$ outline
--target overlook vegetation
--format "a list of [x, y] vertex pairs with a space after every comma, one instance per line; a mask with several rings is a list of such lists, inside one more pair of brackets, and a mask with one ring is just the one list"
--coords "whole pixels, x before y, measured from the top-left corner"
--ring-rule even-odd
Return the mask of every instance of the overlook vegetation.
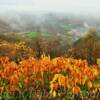
[[67, 31], [63, 36], [55, 34], [55, 35], [47, 33], [37, 32], [17, 32], [15, 35], [13, 32], [9, 34], [0, 34], [0, 95], [0, 99], [15, 100], [31, 100], [33, 99], [42, 100], [46, 99], [51, 100], [59, 100], [57, 99], [64, 100], [62, 99], [75, 100], [83, 99], [99, 100], [100, 94], [100, 35], [99, 31], [94, 28], [91, 28], [90, 30], [85, 33], [85, 35], [77, 38], [71, 34], [70, 35]]
[[0, 0], [0, 100], [100, 100], [100, 0]]

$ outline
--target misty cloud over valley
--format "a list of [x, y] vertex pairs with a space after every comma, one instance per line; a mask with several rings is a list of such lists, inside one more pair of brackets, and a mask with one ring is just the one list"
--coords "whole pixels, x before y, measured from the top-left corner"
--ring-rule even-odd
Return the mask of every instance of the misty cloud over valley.
[[34, 31], [43, 32], [47, 32], [51, 34], [55, 34], [55, 33], [59, 35], [65, 34], [67, 31], [75, 33], [84, 32], [90, 28], [91, 27], [96, 27], [99, 31], [100, 27], [100, 21], [99, 4], [100, 2], [97, 0], [79, 0], [75, 1], [71, 0], [41, 0], [43, 1], [37, 0], [4, 0], [2, 1], [0, 0], [0, 33], [19, 32], [30, 32]]

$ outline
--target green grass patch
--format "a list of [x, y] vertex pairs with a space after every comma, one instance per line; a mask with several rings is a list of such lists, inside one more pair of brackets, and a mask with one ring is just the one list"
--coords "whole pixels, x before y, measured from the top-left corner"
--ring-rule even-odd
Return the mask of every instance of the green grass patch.
[[31, 33], [27, 33], [20, 36], [22, 37], [29, 38], [33, 38], [37, 37], [41, 35], [44, 36], [48, 36], [48, 33], [44, 33], [36, 32], [29, 32]]

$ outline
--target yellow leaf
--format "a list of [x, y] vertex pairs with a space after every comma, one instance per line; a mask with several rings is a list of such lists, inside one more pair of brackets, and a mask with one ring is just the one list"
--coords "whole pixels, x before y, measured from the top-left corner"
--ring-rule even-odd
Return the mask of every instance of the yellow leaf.
[[56, 97], [56, 91], [53, 91], [53, 97]]

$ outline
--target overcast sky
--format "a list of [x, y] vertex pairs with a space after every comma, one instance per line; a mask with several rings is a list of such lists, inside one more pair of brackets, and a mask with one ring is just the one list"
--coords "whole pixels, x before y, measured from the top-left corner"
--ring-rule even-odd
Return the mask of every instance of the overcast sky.
[[63, 12], [81, 13], [85, 13], [87, 14], [89, 13], [94, 14], [99, 14], [100, 16], [100, 0], [0, 0], [0, 11], [5, 12], [3, 11], [11, 10], [26, 11], [38, 11], [42, 12], [44, 11]]

